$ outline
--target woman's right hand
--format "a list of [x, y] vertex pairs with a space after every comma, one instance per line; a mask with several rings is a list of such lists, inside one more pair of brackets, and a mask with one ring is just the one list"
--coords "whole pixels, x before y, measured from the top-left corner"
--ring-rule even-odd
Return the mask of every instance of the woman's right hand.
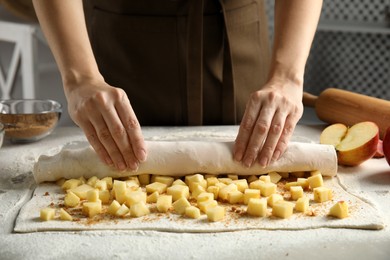
[[122, 89], [110, 86], [103, 80], [88, 80], [76, 84], [68, 84], [65, 88], [66, 96], [68, 103], [68, 109], [70, 116], [77, 125], [82, 128], [88, 140], [102, 161], [111, 166], [113, 166], [122, 171], [129, 169], [135, 171], [138, 167], [139, 163], [146, 160], [146, 149], [140, 125], [126, 94]]

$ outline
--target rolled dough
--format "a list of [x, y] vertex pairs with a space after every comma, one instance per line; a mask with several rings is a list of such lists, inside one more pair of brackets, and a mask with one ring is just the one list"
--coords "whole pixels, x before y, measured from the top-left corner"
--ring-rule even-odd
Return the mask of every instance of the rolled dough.
[[77, 178], [83, 176], [87, 178], [94, 176], [101, 178], [108, 176], [115, 177], [121, 177], [148, 173], [153, 174], [176, 176], [181, 176], [196, 173], [219, 174], [258, 175], [267, 173], [273, 171], [282, 172], [303, 171], [320, 170], [324, 176], [335, 176], [337, 172], [337, 156], [334, 147], [330, 145], [315, 144], [309, 143], [290, 142], [286, 151], [281, 158], [263, 169], [258, 163], [249, 168], [244, 167], [241, 163], [234, 161], [232, 157], [234, 142], [198, 141], [146, 141], [148, 157], [144, 163], [141, 163], [137, 171], [128, 171], [120, 172], [102, 163], [91, 146], [63, 148], [59, 153], [51, 156], [45, 155], [41, 155], [34, 166], [33, 174], [36, 182], [55, 181], [61, 178]]

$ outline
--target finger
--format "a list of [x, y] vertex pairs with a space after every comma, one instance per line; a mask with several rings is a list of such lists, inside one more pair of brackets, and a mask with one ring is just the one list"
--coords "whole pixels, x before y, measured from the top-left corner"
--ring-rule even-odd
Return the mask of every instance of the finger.
[[266, 167], [269, 163], [274, 154], [275, 149], [280, 139], [280, 137], [284, 128], [285, 121], [287, 116], [279, 111], [276, 111], [276, 112], [274, 116], [270, 125], [270, 127], [264, 143], [258, 155], [258, 159], [259, 163], [262, 167]]
[[109, 128], [104, 120], [103, 116], [99, 113], [99, 114], [95, 116], [94, 113], [91, 118], [91, 122], [95, 130], [100, 141], [103, 145], [107, 151], [115, 165], [116, 168], [121, 171], [126, 170], [127, 166], [121, 152], [120, 151], [114, 139], [113, 138]]
[[287, 148], [288, 143], [292, 136], [296, 125], [299, 119], [296, 119], [290, 115], [291, 116], [287, 116], [281, 135], [277, 144], [274, 151], [271, 161], [275, 161], [279, 159], [283, 154]]
[[245, 166], [250, 167], [256, 159], [260, 150], [262, 149], [264, 141], [268, 133], [269, 129], [273, 116], [275, 112], [273, 107], [268, 106], [261, 109], [259, 116], [254, 127], [251, 135], [250, 140], [246, 149], [244, 157], [243, 162]]
[[91, 145], [97, 154], [100, 159], [108, 165], [111, 166], [114, 164], [110, 156], [107, 151], [103, 145], [100, 141], [95, 130], [93, 126], [90, 122], [86, 123], [80, 123], [79, 125], [83, 130], [88, 141]]
[[132, 150], [132, 154], [134, 155], [136, 159], [142, 162], [146, 160], [147, 153], [146, 152], [146, 147], [142, 133], [140, 125], [136, 116], [132, 108], [128, 99], [127, 98], [123, 98], [121, 105], [117, 106], [116, 108], [120, 119], [130, 140]]
[[252, 100], [249, 100], [245, 110], [245, 112], [240, 125], [238, 134], [236, 138], [233, 153], [234, 160], [241, 162], [244, 156], [255, 124], [260, 110], [260, 102], [256, 102]]

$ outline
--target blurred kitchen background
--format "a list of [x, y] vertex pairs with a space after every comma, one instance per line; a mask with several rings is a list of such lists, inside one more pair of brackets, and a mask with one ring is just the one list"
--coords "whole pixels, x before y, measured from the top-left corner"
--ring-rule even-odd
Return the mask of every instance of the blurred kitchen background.
[[[329, 87], [344, 89], [384, 99], [390, 100], [390, 0], [324, 0], [320, 21], [307, 64], [305, 76], [305, 91], [318, 95], [325, 89]], [[68, 114], [60, 76], [52, 55], [38, 26], [31, 18], [34, 14], [30, 0], [0, 0], [0, 98], [5, 98], [5, 91], [9, 92], [12, 98], [30, 97], [54, 99], [63, 103], [64, 111], [59, 125], [73, 125]], [[272, 40], [274, 0], [266, 0], [269, 19], [270, 36]], [[15, 51], [15, 45], [30, 51], [21, 54], [22, 58], [17, 70], [13, 73], [14, 65], [19, 52]], [[33, 66], [22, 67], [24, 61]], [[31, 91], [31, 83], [35, 83], [35, 91]], [[23, 87], [30, 89], [30, 93], [23, 91]]]

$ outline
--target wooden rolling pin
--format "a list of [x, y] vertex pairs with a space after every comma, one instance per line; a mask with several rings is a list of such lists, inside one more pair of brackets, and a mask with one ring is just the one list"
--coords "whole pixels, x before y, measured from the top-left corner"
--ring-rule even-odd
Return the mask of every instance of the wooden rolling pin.
[[310, 107], [314, 107], [317, 115], [319, 119], [330, 124], [337, 123], [342, 123], [348, 126], [364, 121], [371, 121], [376, 123], [380, 130], [380, 137], [383, 138], [387, 128], [390, 127], [390, 101], [385, 100], [364, 95], [344, 90], [329, 88], [320, 93], [318, 97], [314, 95], [304, 92], [303, 97], [303, 105]]

